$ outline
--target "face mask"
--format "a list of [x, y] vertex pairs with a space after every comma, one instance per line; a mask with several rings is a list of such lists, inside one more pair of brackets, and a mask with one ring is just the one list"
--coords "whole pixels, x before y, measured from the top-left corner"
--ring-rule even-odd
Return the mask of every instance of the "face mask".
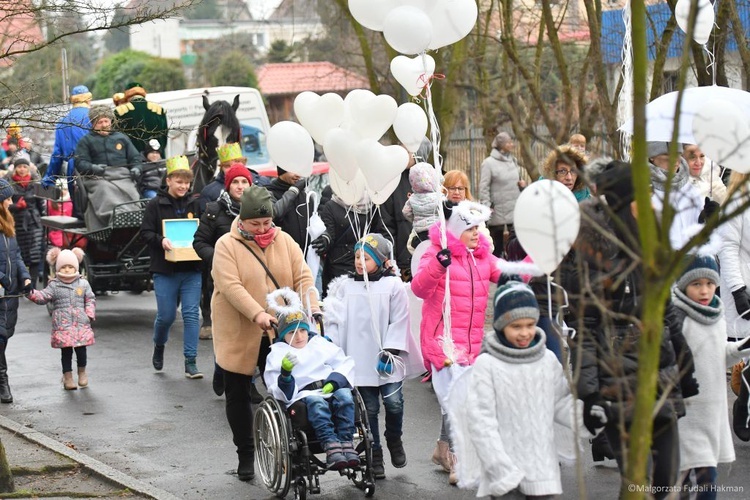
[[258, 235], [259, 234], [253, 235], [253, 240], [257, 243], [260, 248], [264, 249], [268, 247], [273, 240], [276, 233], [276, 227], [271, 227], [266, 233]]

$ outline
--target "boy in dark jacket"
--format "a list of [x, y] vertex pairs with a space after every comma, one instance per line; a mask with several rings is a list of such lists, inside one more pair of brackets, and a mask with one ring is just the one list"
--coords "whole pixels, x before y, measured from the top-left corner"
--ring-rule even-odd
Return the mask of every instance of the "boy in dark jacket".
[[153, 274], [154, 289], [157, 300], [157, 314], [154, 326], [154, 350], [152, 358], [153, 367], [160, 371], [163, 367], [164, 349], [169, 337], [169, 331], [175, 319], [178, 305], [181, 304], [182, 315], [184, 324], [184, 338], [185, 376], [192, 379], [203, 378], [196, 365], [196, 361], [199, 327], [199, 308], [201, 289], [201, 279], [200, 260], [173, 262], [165, 260], [165, 252], [173, 249], [172, 242], [163, 235], [162, 219], [196, 218], [200, 215], [197, 197], [188, 192], [193, 176], [186, 156], [172, 157], [167, 162], [167, 190], [161, 190], [147, 205], [141, 227], [141, 233], [148, 246], [151, 260], [150, 270]]

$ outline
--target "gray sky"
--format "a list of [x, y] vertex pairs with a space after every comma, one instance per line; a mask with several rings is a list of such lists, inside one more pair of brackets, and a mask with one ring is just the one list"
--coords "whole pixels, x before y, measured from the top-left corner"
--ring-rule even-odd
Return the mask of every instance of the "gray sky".
[[281, 2], [283, 0], [245, 0], [248, 5], [254, 18], [259, 20], [267, 18], [273, 11]]

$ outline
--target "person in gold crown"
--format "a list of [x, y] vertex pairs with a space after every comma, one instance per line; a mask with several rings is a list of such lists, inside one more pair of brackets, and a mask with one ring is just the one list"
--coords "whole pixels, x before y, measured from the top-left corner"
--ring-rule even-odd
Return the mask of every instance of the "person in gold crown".
[[184, 325], [183, 346], [185, 377], [192, 379], [203, 379], [203, 374], [198, 370], [196, 362], [199, 330], [199, 307], [201, 291], [201, 260], [173, 262], [166, 260], [165, 252], [173, 249], [173, 242], [163, 234], [162, 221], [166, 219], [190, 219], [200, 217], [197, 197], [190, 192], [190, 186], [193, 176], [187, 158], [183, 155], [167, 159], [167, 189], [163, 189], [147, 204], [141, 226], [141, 234], [148, 247], [151, 262], [150, 271], [153, 275], [154, 289], [157, 301], [157, 313], [154, 325], [154, 350], [151, 362], [157, 371], [163, 370], [165, 346], [169, 338], [169, 331], [176, 317], [177, 308], [180, 303]]
[[[217, 201], [219, 197], [224, 189], [225, 175], [231, 166], [238, 163], [247, 166], [247, 158], [243, 156], [241, 144], [237, 143], [227, 143], [217, 148], [220, 169], [214, 180], [205, 186], [200, 193], [200, 202], [201, 210], [205, 211], [206, 204], [210, 202]], [[251, 183], [263, 187], [267, 186], [270, 181], [253, 170], [249, 168], [252, 178]]]
[[158, 104], [146, 100], [146, 91], [138, 82], [131, 82], [123, 94], [118, 93], [113, 96], [116, 106], [114, 113], [114, 128], [127, 135], [141, 154], [148, 148], [148, 140], [155, 137], [160, 143], [160, 154], [164, 157], [167, 140], [168, 126], [166, 111]]

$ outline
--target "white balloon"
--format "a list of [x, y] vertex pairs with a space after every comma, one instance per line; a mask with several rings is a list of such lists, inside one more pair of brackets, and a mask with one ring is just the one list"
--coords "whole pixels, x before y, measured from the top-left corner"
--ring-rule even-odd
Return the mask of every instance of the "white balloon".
[[329, 170], [329, 182], [334, 193], [348, 205], [355, 205], [361, 201], [366, 191], [366, 184], [362, 173], [358, 171], [352, 180], [348, 181], [342, 180], [335, 170]]
[[428, 122], [426, 114], [420, 106], [414, 103], [405, 103], [398, 107], [396, 117], [393, 124], [393, 128], [396, 135], [399, 140], [406, 148], [409, 152], [413, 153], [417, 151], [421, 144], [427, 131], [428, 126]]
[[[705, 45], [708, 41], [713, 28], [715, 17], [714, 8], [710, 0], [698, 0], [697, 10], [693, 34], [693, 38], [699, 45]], [[678, 25], [684, 33], [688, 32], [691, 3], [692, 0], [679, 0], [675, 6], [675, 17]]]
[[367, 186], [366, 191], [374, 205], [381, 205], [386, 201], [399, 185], [401, 178], [398, 176], [389, 182], [383, 187], [376, 191]]
[[514, 226], [516, 234], [523, 248], [532, 259], [535, 264], [547, 274], [551, 274], [556, 269], [575, 241], [580, 227], [580, 212], [578, 203], [572, 191], [559, 182], [545, 179], [534, 182], [523, 190], [517, 200], [514, 211]]
[[420, 54], [413, 58], [401, 55], [397, 56], [391, 61], [390, 68], [391, 72], [396, 80], [410, 95], [415, 96], [419, 95], [434, 73], [435, 67], [435, 61], [431, 56], [424, 54]]
[[478, 14], [478, 8], [475, 0], [437, 0], [427, 11], [433, 28], [431, 40], [428, 48], [434, 50], [454, 43], [462, 39], [470, 33], [476, 23]]
[[295, 122], [287, 121], [281, 121], [272, 126], [267, 136], [267, 146], [269, 154], [273, 162], [283, 169], [297, 174], [303, 177], [311, 176], [314, 156], [314, 146], [311, 136], [305, 128]]
[[371, 92], [358, 89], [351, 92], [344, 101], [346, 106], [346, 118], [343, 125], [356, 133], [363, 139], [379, 140], [392, 124], [395, 119], [398, 106], [394, 98], [387, 95], [375, 95]]
[[364, 176], [371, 195], [375, 193], [380, 193], [387, 184], [394, 179], [398, 179], [401, 173], [407, 167], [410, 156], [406, 149], [399, 145], [385, 146], [374, 140], [362, 140], [357, 148], [360, 169]]
[[426, 50], [430, 43], [433, 31], [430, 19], [424, 11], [414, 6], [404, 5], [391, 10], [386, 17], [384, 22], [383, 33], [388, 44], [397, 51], [403, 54], [418, 54]]
[[345, 107], [343, 98], [337, 94], [333, 93], [327, 93], [321, 96], [312, 92], [307, 91], [300, 94], [295, 98], [294, 105], [295, 114], [301, 125], [306, 128], [314, 140], [322, 146], [327, 132], [332, 129], [337, 127], [343, 122], [345, 113]]
[[393, 9], [401, 5], [411, 5], [426, 11], [431, 0], [349, 0], [348, 4], [350, 12], [356, 21], [367, 28], [376, 31], [383, 31], [383, 27], [386, 16]]
[[353, 180], [359, 170], [358, 160], [356, 152], [359, 141], [361, 140], [357, 134], [349, 130], [345, 130], [340, 128], [335, 128], [327, 132], [324, 143], [324, 151], [330, 166], [344, 182]]
[[707, 101], [696, 112], [692, 126], [694, 138], [704, 154], [721, 165], [742, 173], [750, 173], [750, 125], [748, 119], [734, 103], [721, 99], [715, 99]]
[[416, 276], [419, 267], [419, 263], [422, 257], [427, 250], [432, 244], [430, 240], [426, 240], [419, 243], [415, 249], [412, 255], [411, 265], [411, 269], [412, 277]]

